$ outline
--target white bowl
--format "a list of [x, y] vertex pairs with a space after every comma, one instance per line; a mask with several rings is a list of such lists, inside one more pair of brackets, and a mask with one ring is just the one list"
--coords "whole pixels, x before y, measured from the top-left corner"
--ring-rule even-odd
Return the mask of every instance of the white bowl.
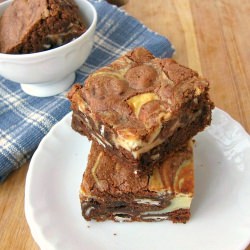
[[[23, 91], [30, 95], [41, 97], [45, 97], [55, 95], [64, 91], [74, 82], [75, 76], [75, 71], [82, 65], [89, 55], [93, 46], [95, 29], [97, 20], [97, 14], [93, 5], [86, 0], [74, 0], [78, 6], [86, 24], [87, 24], [88, 28], [86, 32], [76, 39], [64, 45], [57, 48], [42, 52], [27, 54], [19, 54], [17, 55], [0, 53], [0, 75], [10, 80], [21, 84]], [[0, 4], [0, 16], [12, 1], [9, 0]]]

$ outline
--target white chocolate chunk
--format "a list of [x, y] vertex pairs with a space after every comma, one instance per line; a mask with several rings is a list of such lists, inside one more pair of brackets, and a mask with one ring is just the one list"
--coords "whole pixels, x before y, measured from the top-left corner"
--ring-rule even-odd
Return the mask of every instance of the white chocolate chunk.
[[189, 195], [180, 194], [171, 200], [171, 204], [165, 208], [161, 210], [155, 211], [143, 212], [142, 215], [158, 215], [167, 213], [180, 209], [189, 209], [191, 204], [192, 199], [193, 198]]
[[165, 215], [166, 216], [151, 216], [143, 217], [143, 220], [149, 220], [158, 221], [167, 220], [169, 216]]
[[91, 211], [95, 209], [94, 207], [91, 207], [87, 208], [87, 209], [85, 213], [86, 216], [89, 216], [91, 212]]
[[114, 220], [118, 222], [125, 222], [128, 221], [126, 222], [131, 221], [131, 218], [126, 217], [122, 217], [117, 215], [117, 216], [114, 217]]
[[101, 125], [100, 132], [101, 135], [104, 136], [105, 130], [104, 125]]
[[143, 204], [156, 205], [156, 206], [160, 205], [160, 201], [156, 200], [148, 199], [144, 198], [146, 199], [135, 199], [134, 201], [138, 204]]

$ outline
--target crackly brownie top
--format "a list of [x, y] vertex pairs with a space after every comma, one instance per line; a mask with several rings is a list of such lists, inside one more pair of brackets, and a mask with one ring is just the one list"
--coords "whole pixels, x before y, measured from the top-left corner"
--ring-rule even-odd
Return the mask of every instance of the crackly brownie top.
[[157, 127], [163, 122], [169, 120], [174, 113], [178, 112], [181, 105], [189, 100], [195, 100], [195, 98], [208, 90], [209, 84], [206, 80], [198, 76], [197, 72], [181, 65], [171, 59], [166, 58], [162, 59], [154, 57], [149, 51], [144, 48], [136, 48], [113, 62], [109, 65], [98, 70], [89, 76], [85, 82], [85, 86], [75, 85], [69, 94], [69, 98], [72, 103], [72, 109], [78, 109], [85, 113], [92, 113], [98, 120], [107, 125], [114, 128], [121, 134], [125, 133], [127, 137], [137, 134], [140, 137], [144, 136], [153, 128]]
[[143, 176], [138, 176], [132, 167], [124, 166], [116, 161], [103, 151], [97, 143], [93, 142], [92, 145], [89, 156], [87, 168], [85, 172], [81, 186], [81, 193], [86, 196], [107, 196], [105, 195], [117, 196], [127, 194], [145, 195], [153, 193], [157, 195], [166, 193], [171, 194], [186, 194], [191, 195], [193, 194], [194, 182], [192, 146], [192, 140], [187, 145], [174, 153], [158, 167], [154, 169], [152, 176], [145, 175]]
[[[17, 46], [22, 46], [19, 44], [23, 42], [31, 43], [35, 36], [41, 37], [48, 36], [47, 39], [54, 40], [59, 40], [69, 32], [74, 33], [83, 33], [86, 29], [79, 12], [78, 8], [73, 0], [14, 0], [4, 12], [0, 20], [0, 53], [13, 53], [12, 50]], [[59, 41], [52, 41], [55, 43]]]

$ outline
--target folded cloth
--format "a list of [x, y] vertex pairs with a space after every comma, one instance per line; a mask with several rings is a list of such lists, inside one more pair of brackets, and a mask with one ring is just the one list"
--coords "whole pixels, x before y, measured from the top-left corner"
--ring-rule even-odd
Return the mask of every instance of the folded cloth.
[[[52, 97], [40, 98], [30, 96], [23, 92], [19, 84], [10, 81], [0, 76], [0, 181], [4, 180], [10, 172], [16, 169], [29, 160], [43, 137], [46, 135], [53, 125], [62, 119], [70, 110], [70, 105], [66, 97], [67, 91], [58, 95]], [[123, 53], [135, 47], [141, 46], [145, 47], [158, 57], [171, 57], [174, 51], [169, 41], [165, 38], [151, 31], [142, 24], [119, 8], [109, 4], [105, 1], [100, 1], [90, 0], [95, 7], [98, 13], [98, 20], [94, 46], [90, 55], [87, 60], [77, 72], [75, 82], [83, 82], [86, 77], [93, 71], [109, 63], [118, 57]]]

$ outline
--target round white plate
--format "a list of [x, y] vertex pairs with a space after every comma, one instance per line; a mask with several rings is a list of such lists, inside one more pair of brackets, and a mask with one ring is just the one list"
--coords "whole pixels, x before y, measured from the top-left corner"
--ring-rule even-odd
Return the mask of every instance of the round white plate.
[[195, 156], [195, 176], [196, 180], [195, 195], [191, 208], [192, 216], [190, 221], [186, 224], [174, 224], [168, 221], [148, 223], [144, 222], [125, 223], [105, 222], [87, 222], [82, 218], [78, 194], [83, 172], [86, 166], [90, 143], [85, 137], [81, 136], [72, 130], [70, 125], [71, 119], [71, 114], [69, 114], [55, 126], [41, 142], [31, 161], [26, 181], [25, 200], [25, 211], [27, 220], [34, 238], [40, 247], [45, 250], [54, 249], [66, 250], [99, 249], [144, 249], [156, 250], [161, 249], [193, 249], [231, 250], [244, 249], [250, 241], [250, 138], [243, 128], [226, 113], [216, 108], [213, 112], [212, 125], [196, 137]]

